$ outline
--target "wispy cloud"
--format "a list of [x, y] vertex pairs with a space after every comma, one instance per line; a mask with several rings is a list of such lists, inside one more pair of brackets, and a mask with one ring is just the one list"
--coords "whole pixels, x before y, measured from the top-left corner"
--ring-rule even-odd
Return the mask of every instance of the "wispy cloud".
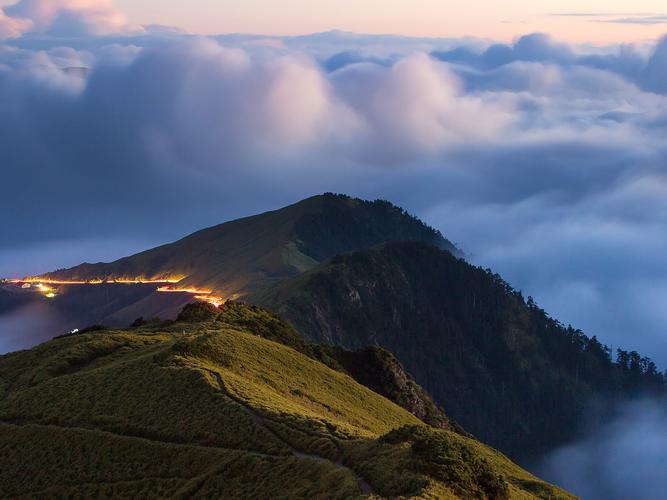
[[641, 17], [643, 16], [632, 17], [616, 18], [603, 20], [599, 20], [599, 22], [622, 24], [652, 25], [667, 24], [667, 15], [656, 15], [654, 16], [649, 16]]
[[28, 33], [47, 33], [52, 35], [69, 36], [106, 35], [130, 31], [127, 20], [121, 12], [114, 7], [111, 0], [20, 0], [16, 3], [0, 9], [0, 38], [16, 38]]
[[625, 13], [619, 14], [618, 12], [614, 13], [608, 12], [563, 12], [550, 14], [552, 16], [559, 17], [587, 18], [591, 22], [596, 22], [618, 24], [658, 25], [667, 23], [667, 15], [662, 13], [648, 12]]
[[553, 13], [549, 15], [557, 17], [609, 17], [617, 14], [606, 13], [600, 12], [563, 12], [561, 13]]

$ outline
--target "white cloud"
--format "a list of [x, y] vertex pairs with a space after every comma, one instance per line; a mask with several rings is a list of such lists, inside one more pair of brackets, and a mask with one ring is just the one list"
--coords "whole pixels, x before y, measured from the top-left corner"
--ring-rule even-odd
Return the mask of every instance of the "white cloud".
[[111, 0], [19, 0], [17, 3], [0, 10], [0, 38], [17, 38], [26, 33], [47, 33], [70, 36], [95, 35], [107, 35], [121, 32], [127, 28], [127, 21], [124, 15], [114, 7]]
[[0, 39], [12, 38], [16, 38], [28, 31], [33, 27], [33, 23], [30, 19], [24, 18], [15, 18], [6, 15], [4, 11], [0, 8]]
[[[399, 164], [411, 161], [422, 155], [437, 153], [449, 146], [466, 141], [479, 141], [493, 136], [511, 123], [511, 107], [484, 102], [479, 96], [464, 95], [461, 81], [447, 67], [423, 54], [416, 54], [402, 59], [389, 68], [371, 64], [352, 65], [333, 74], [332, 80], [341, 97], [357, 114], [365, 129], [359, 145], [363, 158], [374, 163], [389, 164]], [[476, 118], [482, 113], [486, 118], [481, 121]]]

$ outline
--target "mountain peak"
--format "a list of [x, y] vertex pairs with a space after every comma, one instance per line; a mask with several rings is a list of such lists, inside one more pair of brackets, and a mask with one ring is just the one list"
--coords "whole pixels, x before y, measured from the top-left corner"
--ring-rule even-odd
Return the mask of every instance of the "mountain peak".
[[277, 210], [228, 222], [196, 232], [178, 241], [109, 263], [86, 264], [40, 276], [45, 279], [69, 281], [111, 281], [116, 280], [179, 281], [179, 287], [213, 290], [226, 298], [236, 298], [310, 269], [335, 255], [374, 246], [385, 242], [409, 240], [423, 241], [457, 254], [457, 248], [437, 231], [402, 209], [384, 200], [367, 201], [341, 194], [324, 193]]

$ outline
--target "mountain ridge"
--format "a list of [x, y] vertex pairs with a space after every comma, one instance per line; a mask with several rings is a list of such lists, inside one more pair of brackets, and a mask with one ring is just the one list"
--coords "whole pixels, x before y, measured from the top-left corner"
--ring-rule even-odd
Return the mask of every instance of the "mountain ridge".
[[393, 240], [414, 240], [426, 241], [456, 253], [460, 251], [439, 233], [402, 209], [384, 200], [368, 201], [330, 193], [325, 193], [276, 210], [228, 222], [198, 231], [177, 241], [108, 263], [86, 264], [44, 274], [34, 277], [38, 279], [73, 281], [105, 281], [118, 279], [179, 281], [178, 288], [194, 287], [213, 290], [226, 298], [236, 298], [312, 268], [321, 262], [337, 254]]

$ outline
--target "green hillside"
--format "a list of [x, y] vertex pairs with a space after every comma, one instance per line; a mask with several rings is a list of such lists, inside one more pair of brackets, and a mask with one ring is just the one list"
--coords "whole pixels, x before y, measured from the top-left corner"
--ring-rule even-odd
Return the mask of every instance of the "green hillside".
[[3, 497], [59, 498], [109, 496], [114, 497], [335, 498], [376, 497], [471, 498], [571, 498], [567, 494], [531, 476], [502, 455], [459, 432], [430, 427], [399, 406], [314, 358], [323, 354], [303, 343], [278, 319], [260, 309], [231, 304], [220, 312], [202, 307], [189, 307], [178, 322], [154, 323], [123, 331], [100, 330], [59, 338], [32, 349], [0, 357], [0, 483]]
[[468, 431], [517, 460], [526, 463], [573, 438], [581, 422], [583, 408], [595, 398], [612, 401], [651, 391], [665, 392], [663, 378], [651, 361], [634, 353], [620, 352], [619, 363], [613, 362], [607, 348], [578, 330], [563, 327], [530, 300], [526, 300], [499, 277], [427, 244], [394, 243], [337, 257], [313, 270], [249, 298], [270, 308], [295, 325], [298, 330], [313, 341], [353, 348], [376, 344], [391, 351], [444, 410]]
[[237, 297], [300, 273], [339, 253], [365, 248], [388, 241], [405, 240], [425, 241], [457, 253], [454, 246], [439, 233], [399, 208], [384, 201], [369, 202], [340, 195], [326, 194], [307, 199], [279, 210], [237, 220], [199, 231], [176, 242], [149, 250], [108, 264], [85, 264], [69, 269], [46, 274], [42, 277], [56, 280], [165, 279], [183, 279], [179, 285], [213, 289], [226, 297]]

